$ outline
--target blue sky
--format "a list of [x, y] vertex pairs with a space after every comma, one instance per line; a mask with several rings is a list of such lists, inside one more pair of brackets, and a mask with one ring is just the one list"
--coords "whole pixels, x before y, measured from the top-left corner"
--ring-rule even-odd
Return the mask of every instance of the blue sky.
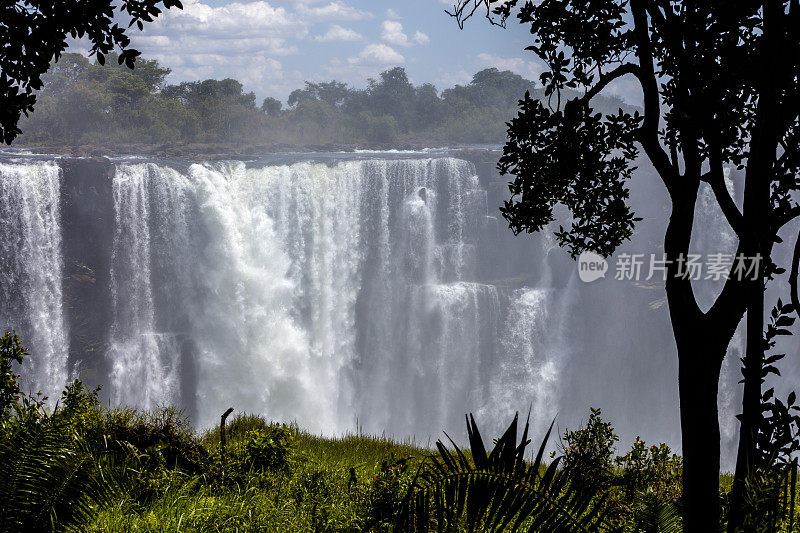
[[[472, 18], [463, 30], [443, 10], [452, 7], [452, 0], [389, 0], [383, 1], [351, 0], [271, 0], [265, 1], [183, 0], [184, 10], [169, 10], [142, 31], [132, 35], [133, 45], [148, 58], [153, 58], [173, 70], [168, 82], [231, 77], [243, 82], [247, 90], [255, 91], [259, 101], [268, 95], [284, 100], [291, 90], [302, 86], [304, 80], [317, 81], [339, 80], [363, 88], [366, 79], [396, 65], [403, 66], [415, 84], [434, 83], [440, 90], [454, 85], [467, 83], [478, 70], [492, 66], [513, 71], [536, 81], [543, 67], [533, 53], [523, 50], [529, 42], [528, 30], [512, 19], [506, 29], [492, 26], [482, 17]], [[620, 86], [609, 91], [626, 94], [625, 86]], [[72, 47], [80, 51], [80, 42]]]

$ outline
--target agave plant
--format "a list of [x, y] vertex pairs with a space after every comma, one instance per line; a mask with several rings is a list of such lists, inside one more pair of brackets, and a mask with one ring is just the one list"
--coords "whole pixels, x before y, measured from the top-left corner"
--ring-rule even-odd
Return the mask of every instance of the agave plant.
[[488, 453], [473, 416], [469, 415], [466, 420], [470, 450], [464, 451], [447, 435], [453, 449], [448, 449], [440, 440], [436, 441], [438, 453], [422, 464], [402, 503], [398, 519], [398, 530], [403, 531], [424, 532], [435, 530], [440, 532], [461, 530], [488, 532], [517, 531], [562, 533], [607, 531], [613, 529], [605, 522], [604, 499], [593, 486], [582, 483], [572, 483], [573, 473], [568, 469], [559, 469], [560, 457], [545, 465], [543, 457], [553, 426], [549, 428], [532, 463], [524, 461], [528, 444], [529, 416], [519, 444], [517, 440], [518, 415]]

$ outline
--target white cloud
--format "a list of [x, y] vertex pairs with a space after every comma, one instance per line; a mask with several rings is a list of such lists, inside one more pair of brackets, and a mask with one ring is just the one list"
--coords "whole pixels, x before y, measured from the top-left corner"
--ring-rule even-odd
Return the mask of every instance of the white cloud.
[[292, 36], [301, 37], [307, 34], [307, 25], [283, 7], [272, 7], [269, 3], [260, 0], [247, 3], [236, 2], [215, 8], [199, 0], [186, 0], [183, 10], [168, 10], [145, 29], [145, 34], [162, 34], [178, 32], [185, 32], [197, 35], [206, 35], [234, 37], [258, 35], [258, 32], [270, 31], [272, 36]]
[[334, 24], [333, 23], [325, 34], [317, 36], [314, 40], [326, 42], [335, 42], [358, 41], [363, 39], [363, 36], [354, 30]]
[[386, 17], [389, 19], [400, 19], [402, 18], [397, 12], [390, 8], [386, 10]]
[[452, 87], [458, 84], [463, 85], [468, 84], [472, 79], [472, 74], [471, 74], [462, 68], [458, 69], [460, 70], [447, 72], [440, 74], [436, 80], [436, 84], [440, 89]]
[[382, 31], [381, 38], [390, 44], [407, 47], [411, 44], [409, 41], [408, 37], [403, 31], [403, 27], [401, 23], [393, 20], [385, 20], [382, 24]]
[[409, 39], [408, 35], [403, 31], [403, 27], [400, 22], [393, 20], [384, 20], [382, 24], [382, 30], [381, 39], [386, 42], [392, 45], [405, 47], [409, 47], [415, 44], [423, 45], [428, 44], [430, 40], [428, 36], [420, 31], [416, 31], [413, 38]]
[[521, 75], [526, 78], [531, 80], [538, 81], [540, 75], [545, 69], [544, 65], [537, 61], [527, 61], [521, 58], [515, 57], [508, 58], [486, 53], [479, 53], [477, 56], [477, 65], [482, 68], [495, 67], [501, 70], [509, 70]]
[[240, 57], [215, 54], [199, 54], [167, 52], [150, 56], [171, 68], [170, 82], [195, 81], [210, 78], [220, 79], [230, 77], [242, 82], [245, 91], [255, 91], [259, 99], [257, 103], [265, 96], [273, 96], [285, 99], [291, 91], [301, 85], [304, 78], [300, 71], [286, 71], [280, 61], [263, 55]]
[[168, 10], [145, 28], [144, 32], [132, 34], [133, 46], [141, 51], [145, 57], [155, 59], [173, 71], [169, 78], [170, 83], [203, 79], [231, 77], [240, 80], [247, 90], [255, 90], [260, 97], [271, 95], [283, 97], [302, 83], [303, 75], [296, 71], [286, 71], [276, 57], [298, 53], [298, 43], [307, 36], [310, 22], [291, 10], [261, 0], [229, 3], [221, 6], [214, 6], [207, 0], [184, 0], [184, 10]]
[[336, 0], [324, 5], [317, 7], [310, 7], [303, 3], [299, 4], [296, 8], [296, 12], [305, 19], [312, 20], [361, 20], [366, 18], [370, 18], [374, 15], [366, 11], [350, 6], [339, 0]]
[[133, 35], [133, 43], [147, 57], [153, 57], [170, 51], [176, 54], [213, 55], [227, 56], [236, 59], [240, 56], [267, 55], [284, 55], [296, 53], [298, 48], [287, 41], [305, 38], [308, 32], [307, 24], [282, 7], [274, 7], [263, 1], [244, 3], [235, 2], [224, 6], [214, 7], [198, 0], [189, 0], [184, 3], [184, 10], [169, 10], [146, 27], [143, 33]]
[[356, 57], [352, 57], [347, 60], [351, 64], [400, 64], [405, 62], [405, 58], [388, 45], [382, 44], [368, 44]]

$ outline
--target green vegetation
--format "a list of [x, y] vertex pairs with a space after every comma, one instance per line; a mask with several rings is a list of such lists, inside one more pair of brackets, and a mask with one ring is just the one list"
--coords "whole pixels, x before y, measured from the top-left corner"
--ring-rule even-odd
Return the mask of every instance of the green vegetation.
[[[6, 332], [0, 352], [0, 396], [10, 399], [0, 422], [0, 531], [189, 532], [303, 531], [313, 532], [470, 531], [619, 531], [627, 533], [680, 532], [682, 460], [664, 444], [648, 446], [638, 437], [628, 453], [616, 456], [618, 437], [599, 409], [593, 409], [584, 427], [565, 431], [557, 450], [547, 457], [548, 430], [534, 457], [528, 453], [528, 425], [517, 440], [517, 417], [489, 451], [472, 416], [467, 421], [469, 449], [437, 442], [435, 450], [378, 436], [355, 434], [326, 439], [252, 414], [238, 414], [228, 423], [226, 454], [221, 454], [219, 428], [197, 434], [181, 411], [168, 407], [147, 411], [99, 406], [97, 390], [86, 390], [78, 380], [67, 386], [55, 408], [48, 409], [45, 398], [22, 396], [12, 366], [27, 356], [17, 336]], [[748, 481], [746, 522], [751, 531], [798, 531], [794, 471], [773, 467]], [[724, 475], [720, 480], [720, 502], [726, 502], [733, 478]]]
[[[166, 86], [165, 80], [170, 71], [153, 60], [138, 59], [133, 70], [126, 69], [111, 53], [103, 66], [77, 54], [64, 54], [43, 78], [44, 85], [38, 95], [36, 111], [19, 125], [25, 133], [19, 142], [29, 145], [66, 146], [87, 145], [140, 150], [174, 150], [180, 146], [203, 146], [266, 149], [278, 147], [317, 147], [325, 145], [500, 143], [505, 138], [506, 122], [515, 112], [517, 102], [529, 90], [534, 97], [543, 97], [543, 91], [534, 88], [534, 83], [514, 73], [490, 68], [476, 73], [469, 84], [446, 89], [440, 94], [432, 84], [413, 86], [402, 67], [397, 67], [381, 73], [379, 79], [368, 80], [366, 89], [355, 89], [337, 81], [309, 83], [289, 95], [286, 110], [278, 99], [268, 97], [258, 106], [254, 92], [245, 92], [241, 83], [232, 79], [187, 82]], [[630, 108], [617, 99], [598, 96], [596, 103], [603, 108], [615, 112], [619, 107]]]

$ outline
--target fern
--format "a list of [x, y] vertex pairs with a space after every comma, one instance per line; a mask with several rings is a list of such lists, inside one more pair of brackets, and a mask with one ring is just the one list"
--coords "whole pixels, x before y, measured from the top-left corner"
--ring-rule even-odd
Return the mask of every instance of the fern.
[[643, 533], [680, 533], [683, 531], [682, 522], [679, 510], [674, 503], [665, 500], [653, 492], [648, 492], [641, 495], [640, 505], [637, 514], [637, 531]]

